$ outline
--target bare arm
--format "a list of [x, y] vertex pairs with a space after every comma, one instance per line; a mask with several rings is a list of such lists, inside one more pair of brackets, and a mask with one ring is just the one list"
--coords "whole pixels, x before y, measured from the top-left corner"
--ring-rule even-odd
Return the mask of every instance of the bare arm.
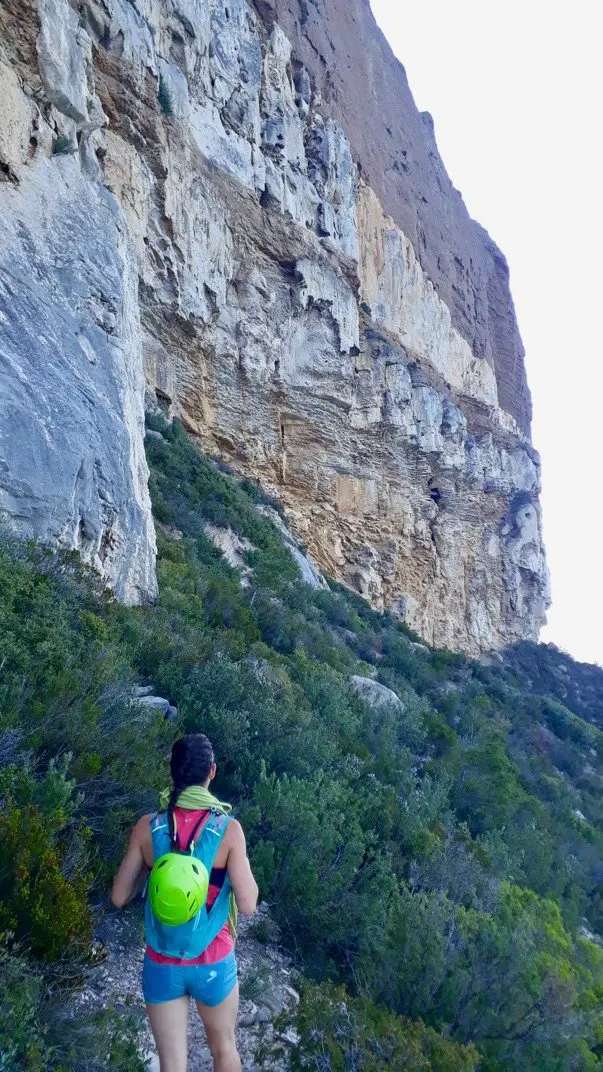
[[111, 901], [118, 908], [122, 908], [137, 896], [142, 889], [148, 872], [148, 868], [143, 853], [143, 826], [148, 827], [149, 817], [145, 816], [136, 825], [131, 834], [127, 851], [114, 881], [111, 894]]
[[258, 895], [258, 887], [252, 873], [247, 853], [246, 843], [243, 829], [237, 821], [233, 820], [230, 825], [232, 842], [230, 846], [227, 861], [227, 870], [234, 892], [237, 905], [239, 909], [244, 915], [251, 916], [257, 907]]

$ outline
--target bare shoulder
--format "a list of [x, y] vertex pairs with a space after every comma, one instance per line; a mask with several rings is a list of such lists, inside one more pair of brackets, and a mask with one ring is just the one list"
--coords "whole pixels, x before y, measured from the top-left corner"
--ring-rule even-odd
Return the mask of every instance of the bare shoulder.
[[153, 817], [153, 813], [149, 813], [142, 816], [135, 825], [132, 832], [132, 837], [142, 845], [149, 841], [150, 835], [150, 821]]
[[225, 835], [225, 839], [230, 847], [245, 845], [245, 837], [243, 829], [239, 821], [231, 817]]
[[151, 820], [155, 813], [149, 813], [140, 818], [133, 829], [131, 837], [131, 844], [135, 845], [138, 851], [142, 856], [147, 867], [151, 870], [154, 858], [152, 837], [151, 832]]

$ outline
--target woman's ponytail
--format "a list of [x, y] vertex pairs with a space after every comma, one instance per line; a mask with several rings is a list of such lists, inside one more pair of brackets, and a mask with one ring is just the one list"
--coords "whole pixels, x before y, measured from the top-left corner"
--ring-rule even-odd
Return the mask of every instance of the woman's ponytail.
[[175, 842], [176, 836], [174, 817], [174, 810], [177, 805], [179, 796], [189, 787], [195, 785], [202, 785], [208, 778], [212, 767], [215, 761], [213, 747], [208, 738], [203, 733], [188, 735], [176, 741], [173, 746], [171, 756], [170, 767], [173, 783], [173, 787], [170, 795], [167, 812], [170, 836]]

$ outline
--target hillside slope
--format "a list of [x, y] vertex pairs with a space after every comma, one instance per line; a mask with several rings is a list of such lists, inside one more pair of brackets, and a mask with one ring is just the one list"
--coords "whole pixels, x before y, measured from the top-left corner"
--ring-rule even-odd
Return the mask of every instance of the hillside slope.
[[[288, 1035], [284, 1059], [292, 1068], [343, 1068], [353, 1052], [359, 1069], [507, 1070], [515, 1072], [586, 1072], [601, 1067], [603, 973], [601, 871], [603, 852], [603, 734], [599, 727], [602, 672], [536, 645], [524, 645], [489, 665], [425, 647], [396, 620], [331, 582], [302, 583], [303, 548], [292, 554], [260, 487], [223, 472], [191, 443], [180, 425], [156, 417], [146, 440], [158, 542], [159, 601], [152, 607], [121, 607], [74, 558], [7, 543], [0, 553], [0, 931], [2, 938], [0, 1049], [7, 1069], [137, 1069], [136, 1015], [73, 1018], [69, 989], [96, 970], [89, 959], [92, 923], [134, 816], [151, 809], [166, 780], [166, 760], [173, 737], [184, 730], [203, 729], [214, 741], [219, 763], [219, 793], [233, 802], [247, 830], [255, 872], [284, 942], [305, 977], [299, 1009], [278, 1030]], [[135, 698], [134, 685], [151, 686], [178, 709], [169, 721]], [[229, 565], [217, 543], [239, 564]]]

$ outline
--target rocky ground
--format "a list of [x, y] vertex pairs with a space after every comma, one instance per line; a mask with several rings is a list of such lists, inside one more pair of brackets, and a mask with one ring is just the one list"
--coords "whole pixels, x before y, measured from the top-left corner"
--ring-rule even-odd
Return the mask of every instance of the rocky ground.
[[[260, 1046], [272, 1042], [278, 1032], [273, 1023], [283, 1010], [293, 1008], [298, 1000], [294, 973], [290, 959], [279, 947], [277, 930], [265, 906], [260, 906], [252, 920], [241, 919], [237, 945], [241, 998], [237, 1035], [238, 1046], [245, 1072], [267, 1067], [265, 1063], [259, 1064], [256, 1055]], [[141, 1040], [143, 1051], [148, 1060], [149, 1072], [160, 1072], [152, 1037], [146, 1021], [141, 990], [141, 974], [143, 954], [143, 924], [140, 906], [135, 906], [123, 913], [106, 912], [100, 919], [96, 930], [99, 947], [99, 957], [96, 966], [90, 969], [86, 986], [79, 999], [81, 1016], [84, 1009], [93, 1009], [115, 1003], [117, 1007], [140, 1013], [143, 1029]], [[212, 1064], [203, 1028], [192, 1006], [189, 1028], [189, 1072], [211, 1072]], [[285, 1046], [295, 1043], [295, 1037], [289, 1030], [278, 1036]], [[284, 1072], [287, 1062], [269, 1065], [276, 1072]]]

